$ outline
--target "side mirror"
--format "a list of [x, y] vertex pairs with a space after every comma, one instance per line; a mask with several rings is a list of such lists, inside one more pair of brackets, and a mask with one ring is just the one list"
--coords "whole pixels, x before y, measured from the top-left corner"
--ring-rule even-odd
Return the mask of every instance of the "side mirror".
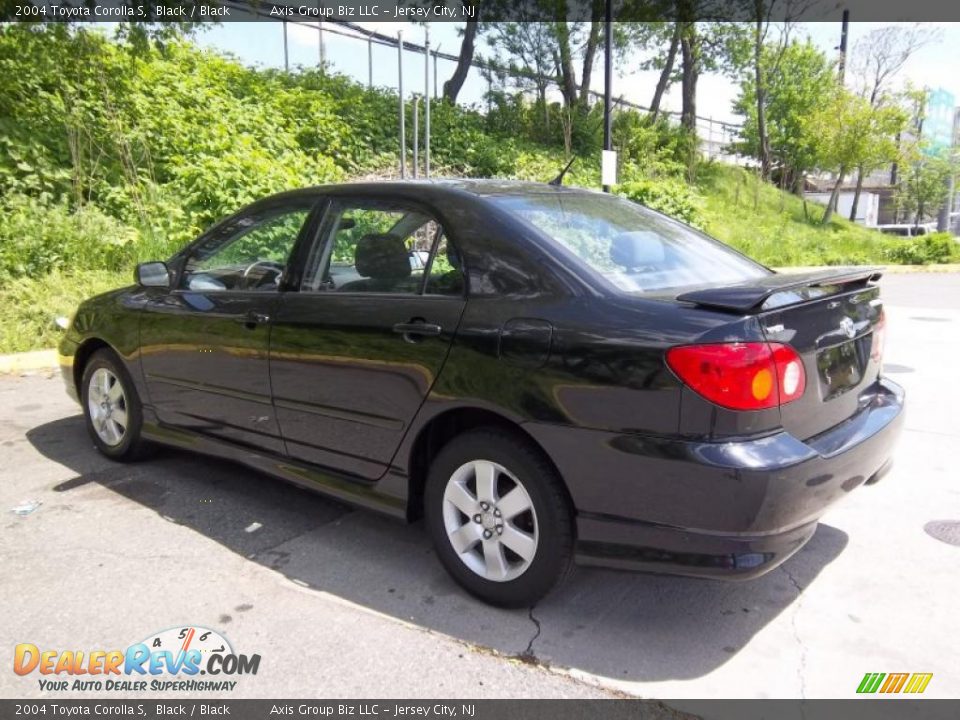
[[155, 261], [153, 262], [148, 262], [137, 265], [135, 273], [136, 282], [143, 287], [153, 287], [170, 288], [170, 277], [168, 268], [164, 262]]

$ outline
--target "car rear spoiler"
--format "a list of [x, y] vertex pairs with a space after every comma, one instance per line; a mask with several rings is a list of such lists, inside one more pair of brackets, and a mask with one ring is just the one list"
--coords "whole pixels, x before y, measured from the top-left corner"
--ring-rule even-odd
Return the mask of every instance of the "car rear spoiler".
[[841, 286], [856, 284], [864, 285], [879, 280], [883, 272], [883, 267], [839, 267], [814, 271], [797, 273], [778, 273], [744, 284], [721, 286], [687, 292], [676, 296], [677, 301], [692, 303], [701, 307], [738, 312], [748, 312], [761, 308], [767, 300], [778, 293], [814, 287]]

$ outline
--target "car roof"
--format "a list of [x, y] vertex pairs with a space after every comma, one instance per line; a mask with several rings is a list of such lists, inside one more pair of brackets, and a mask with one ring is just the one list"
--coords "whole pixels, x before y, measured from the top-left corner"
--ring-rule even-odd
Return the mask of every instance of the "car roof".
[[536, 182], [496, 179], [442, 178], [436, 179], [364, 181], [322, 185], [284, 192], [271, 197], [276, 198], [302, 196], [356, 194], [368, 194], [383, 197], [394, 195], [401, 197], [409, 197], [415, 194], [427, 199], [455, 195], [470, 195], [478, 197], [486, 197], [500, 195], [550, 195], [563, 194], [594, 195], [599, 191], [569, 186], [559, 186]]

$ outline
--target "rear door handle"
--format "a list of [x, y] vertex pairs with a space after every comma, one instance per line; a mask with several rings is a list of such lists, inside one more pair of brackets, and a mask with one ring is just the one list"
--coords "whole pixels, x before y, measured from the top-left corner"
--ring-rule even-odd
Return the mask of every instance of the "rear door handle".
[[393, 332], [407, 336], [439, 336], [442, 331], [442, 327], [437, 324], [428, 323], [421, 321], [412, 321], [405, 323], [398, 323], [393, 326]]

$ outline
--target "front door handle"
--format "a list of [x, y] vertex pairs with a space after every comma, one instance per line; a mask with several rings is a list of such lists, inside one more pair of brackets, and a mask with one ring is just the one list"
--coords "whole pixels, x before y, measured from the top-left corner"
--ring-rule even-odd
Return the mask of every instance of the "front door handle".
[[256, 311], [251, 311], [246, 314], [243, 320], [244, 325], [249, 329], [254, 329], [259, 325], [269, 323], [270, 319], [270, 315], [269, 314]]
[[404, 339], [411, 342], [416, 342], [420, 337], [431, 336], [439, 336], [442, 331], [442, 327], [437, 324], [428, 323], [418, 318], [406, 323], [398, 323], [393, 326], [393, 332], [404, 335]]

